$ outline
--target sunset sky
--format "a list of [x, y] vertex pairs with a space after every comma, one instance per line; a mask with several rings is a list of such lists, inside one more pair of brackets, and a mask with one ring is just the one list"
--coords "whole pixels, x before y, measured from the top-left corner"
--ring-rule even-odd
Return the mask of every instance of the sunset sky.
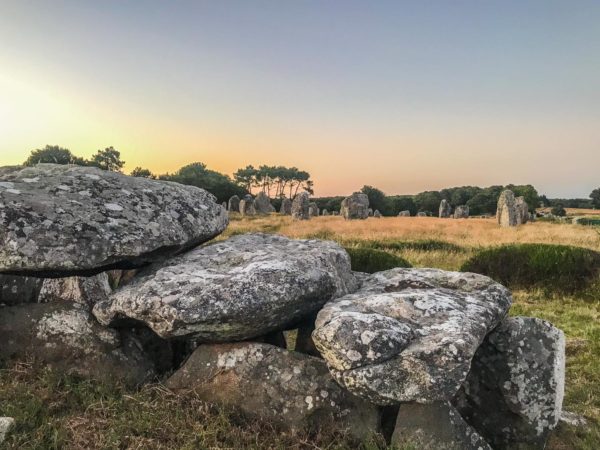
[[347, 194], [368, 183], [390, 194], [410, 193], [453, 186], [531, 183], [550, 197], [585, 197], [600, 184], [600, 1], [326, 1], [46, 1], [0, 0], [0, 165], [21, 163], [33, 149], [56, 143], [84, 157], [110, 145], [120, 150], [128, 171], [139, 165], [158, 173], [170, 172], [189, 162], [202, 161], [211, 168], [228, 174], [248, 164], [294, 165], [311, 173], [318, 195]]

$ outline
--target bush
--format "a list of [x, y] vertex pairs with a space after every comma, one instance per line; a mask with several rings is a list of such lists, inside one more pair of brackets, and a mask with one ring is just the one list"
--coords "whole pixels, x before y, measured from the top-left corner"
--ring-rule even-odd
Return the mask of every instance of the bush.
[[580, 225], [593, 226], [600, 226], [600, 217], [598, 218], [590, 218], [586, 217], [584, 218], [579, 218], [576, 223]]
[[567, 292], [572, 292], [586, 287], [594, 281], [600, 270], [600, 253], [588, 249], [562, 245], [534, 244], [513, 244], [484, 250], [473, 257], [463, 264], [461, 271], [483, 274], [511, 288], [542, 288], [548, 290]]
[[554, 206], [551, 210], [551, 214], [555, 216], [561, 217], [565, 217], [567, 213], [565, 209], [561, 204]]
[[402, 258], [384, 251], [366, 248], [345, 247], [351, 258], [351, 266], [352, 270], [362, 272], [373, 273], [399, 267], [408, 268], [412, 267], [411, 264]]

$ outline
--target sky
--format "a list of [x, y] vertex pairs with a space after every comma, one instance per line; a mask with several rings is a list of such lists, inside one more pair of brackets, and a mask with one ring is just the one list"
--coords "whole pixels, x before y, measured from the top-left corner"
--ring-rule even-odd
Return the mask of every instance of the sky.
[[312, 0], [194, 1], [60, 1], [0, 0], [0, 165], [21, 163], [32, 150], [50, 144], [62, 146], [85, 158], [110, 145], [120, 150], [128, 171], [139, 165], [158, 173], [172, 172], [190, 162], [200, 161], [227, 175], [248, 164], [296, 166], [311, 173], [317, 196], [349, 194], [368, 183], [390, 194], [407, 194], [461, 185], [532, 184], [549, 197], [587, 197], [600, 183], [600, 1], [473, 0], [357, 1]]

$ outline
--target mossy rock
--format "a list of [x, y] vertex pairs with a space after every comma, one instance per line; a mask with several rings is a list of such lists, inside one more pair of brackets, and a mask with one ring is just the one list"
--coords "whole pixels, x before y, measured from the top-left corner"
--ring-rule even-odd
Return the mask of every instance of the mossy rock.
[[346, 247], [346, 250], [350, 256], [351, 260], [351, 266], [352, 270], [362, 272], [373, 273], [398, 267], [407, 268], [412, 267], [410, 263], [404, 259], [400, 257], [384, 251], [368, 248]]

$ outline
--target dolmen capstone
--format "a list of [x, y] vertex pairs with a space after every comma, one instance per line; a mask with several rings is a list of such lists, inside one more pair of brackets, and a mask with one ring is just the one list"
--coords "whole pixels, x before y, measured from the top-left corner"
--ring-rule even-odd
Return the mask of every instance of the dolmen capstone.
[[286, 197], [282, 199], [280, 209], [280, 214], [285, 215], [292, 215], [292, 201], [288, 198]]
[[39, 164], [32, 167], [0, 167], [0, 272], [18, 274], [55, 275], [97, 273], [112, 268], [128, 268], [143, 265], [196, 246], [220, 234], [228, 224], [227, 213], [211, 194], [200, 188], [163, 181], [132, 177], [91, 167], [48, 164]]
[[455, 208], [454, 214], [454, 218], [456, 219], [460, 219], [469, 218], [469, 206], [465, 205], [460, 205]]
[[347, 197], [341, 202], [341, 206], [340, 213], [346, 220], [361, 219], [368, 219], [369, 202], [368, 197], [366, 194], [359, 192], [354, 192], [351, 196]]
[[266, 215], [271, 214], [269, 213], [275, 212], [275, 208], [273, 207], [267, 194], [261, 191], [257, 195], [254, 200], [254, 205], [257, 214]]
[[223, 342], [248, 339], [283, 329], [317, 311], [326, 301], [353, 291], [359, 286], [350, 268], [349, 255], [337, 244], [329, 241], [307, 240], [293, 240], [285, 237], [265, 234], [249, 234], [236, 236], [224, 241], [198, 248], [150, 268], [129, 284], [111, 294], [108, 300], [99, 302], [94, 306], [93, 313], [100, 323], [106, 326], [116, 326], [142, 322], [162, 338], [193, 338], [198, 342]]
[[246, 194], [242, 200], [240, 200], [239, 207], [239, 211], [242, 216], [253, 216], [257, 214], [254, 202], [254, 198], [249, 194]]
[[228, 204], [228, 211], [231, 212], [239, 213], [240, 211], [240, 200], [238, 196], [234, 195], [229, 199]]
[[511, 190], [504, 190], [500, 195], [499, 199], [498, 199], [496, 216], [498, 224], [502, 227], [513, 227], [519, 225], [519, 214], [516, 205], [516, 200], [514, 194]]
[[309, 199], [309, 195], [306, 191], [295, 195], [292, 205], [292, 218], [295, 220], [310, 220], [309, 207], [310, 202]]
[[442, 199], [440, 203], [439, 210], [439, 217], [442, 218], [447, 218], [451, 217], [452, 212], [452, 208], [450, 204], [447, 199]]

